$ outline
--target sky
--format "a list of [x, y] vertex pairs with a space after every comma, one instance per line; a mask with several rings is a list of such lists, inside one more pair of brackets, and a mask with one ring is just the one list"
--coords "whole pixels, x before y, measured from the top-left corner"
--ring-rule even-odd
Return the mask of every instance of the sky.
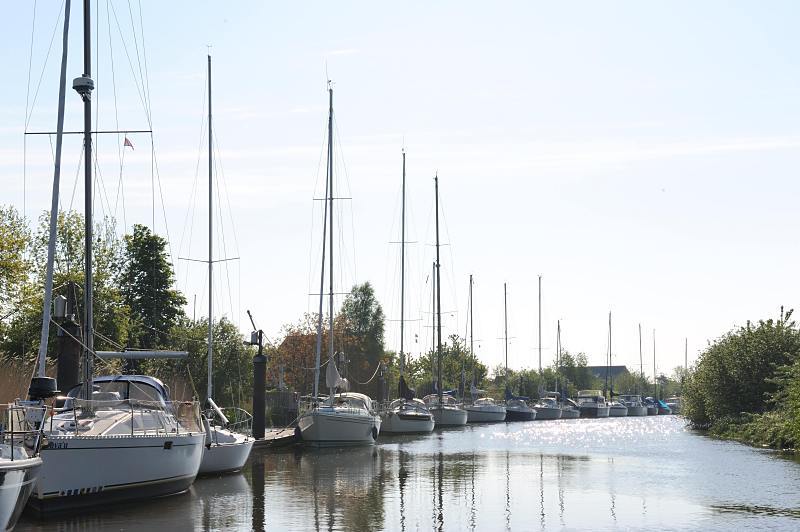
[[[238, 259], [216, 264], [214, 317], [226, 316], [248, 331], [247, 308], [271, 340], [279, 340], [281, 328], [318, 307], [322, 207], [327, 103], [327, 79], [333, 80], [336, 135], [336, 206], [335, 292], [346, 292], [353, 283], [371, 281], [387, 316], [386, 348], [399, 350], [399, 300], [401, 150], [407, 155], [406, 348], [414, 357], [431, 345], [429, 276], [434, 255], [434, 174], [439, 175], [443, 334], [467, 334], [468, 275], [474, 275], [474, 329], [477, 355], [491, 367], [504, 362], [504, 282], [508, 288], [508, 363], [511, 368], [538, 367], [538, 275], [542, 276], [542, 359], [545, 366], [554, 360], [557, 319], [561, 321], [563, 346], [587, 354], [590, 364], [604, 365], [611, 311], [613, 363], [639, 369], [638, 324], [642, 324], [644, 372], [652, 376], [654, 344], [659, 374], [683, 364], [686, 340], [690, 365], [710, 341], [748, 320], [774, 318], [797, 303], [797, 205], [800, 152], [800, 49], [796, 35], [797, 5], [792, 2], [521, 2], [295, 3], [109, 0], [92, 4], [96, 129], [154, 131], [127, 134], [134, 148], [123, 148], [124, 136], [101, 134], [96, 142], [95, 217], [114, 216], [120, 234], [139, 222], [168, 237], [180, 287], [188, 296], [187, 314], [208, 315], [206, 267], [183, 259], [207, 258], [206, 55], [213, 55], [212, 102], [215, 143], [216, 258]], [[0, 203], [13, 205], [34, 220], [49, 207], [54, 166], [48, 136], [24, 136], [24, 132], [55, 130], [60, 53], [60, 1], [14, 2], [0, 20], [5, 80], [0, 89]], [[66, 136], [60, 206], [83, 209], [79, 135]], [[81, 5], [73, 1], [67, 82], [82, 73]], [[82, 129], [81, 102], [71, 88], [67, 95], [66, 130]]]

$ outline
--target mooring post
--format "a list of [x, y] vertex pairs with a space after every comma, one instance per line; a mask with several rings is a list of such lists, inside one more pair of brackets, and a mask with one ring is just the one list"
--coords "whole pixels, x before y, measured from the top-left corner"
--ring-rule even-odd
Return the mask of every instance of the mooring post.
[[77, 285], [71, 281], [67, 283], [67, 298], [56, 302], [56, 311], [54, 316], [59, 323], [56, 345], [57, 357], [57, 382], [65, 394], [80, 382], [79, 372], [80, 366], [81, 344], [79, 340], [81, 336], [81, 329], [75, 318]]
[[253, 381], [253, 436], [257, 439], [263, 439], [265, 434], [265, 417], [266, 403], [265, 399], [266, 377], [266, 365], [267, 359], [263, 352], [263, 331], [258, 329], [258, 354], [253, 357], [254, 378]]

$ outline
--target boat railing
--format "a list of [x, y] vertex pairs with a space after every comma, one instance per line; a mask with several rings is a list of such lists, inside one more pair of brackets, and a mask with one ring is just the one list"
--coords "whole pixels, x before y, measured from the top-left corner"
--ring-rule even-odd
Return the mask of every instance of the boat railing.
[[[236, 407], [221, 407], [220, 409], [225, 417], [227, 418], [228, 422], [225, 428], [233, 432], [248, 435], [252, 435], [252, 424], [253, 416], [244, 409]], [[212, 422], [215, 420], [215, 410], [209, 409], [202, 413]]]
[[102, 435], [132, 436], [137, 435], [177, 435], [203, 432], [200, 410], [200, 403], [195, 401], [151, 401], [134, 399], [114, 400], [87, 400], [74, 398], [70, 408], [61, 410], [60, 415], [50, 417], [49, 426], [50, 435], [65, 432], [77, 435], [88, 432], [96, 422], [102, 418], [101, 412], [110, 412], [113, 419], [107, 428], [102, 431]]
[[0, 405], [0, 459], [13, 461], [32, 458], [37, 455], [44, 442], [44, 421], [48, 415], [49, 407], [45, 405], [28, 405], [15, 403]]

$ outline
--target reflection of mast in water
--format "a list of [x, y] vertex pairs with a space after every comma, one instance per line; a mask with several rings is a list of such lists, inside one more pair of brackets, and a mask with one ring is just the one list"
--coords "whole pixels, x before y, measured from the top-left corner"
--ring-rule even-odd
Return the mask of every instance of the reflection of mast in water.
[[406, 468], [407, 457], [407, 453], [401, 450], [399, 453], [399, 471], [398, 475], [399, 483], [400, 507], [400, 525], [401, 531], [405, 531], [405, 518], [404, 495], [404, 489], [407, 481], [408, 471]]
[[557, 481], [558, 487], [559, 509], [559, 517], [561, 526], [564, 527], [565, 526], [564, 517], [564, 494], [562, 472], [564, 465], [564, 457], [560, 455], [557, 458]]
[[540, 515], [541, 529], [544, 530], [546, 529], [545, 519], [544, 500], [544, 490], [543, 467], [543, 456], [544, 455], [540, 454]]
[[264, 495], [265, 475], [265, 465], [262, 460], [251, 457], [251, 482], [253, 493], [252, 520], [252, 531], [264, 531], [265, 527], [265, 499]]
[[438, 495], [437, 514], [437, 530], [441, 531], [444, 530], [443, 524], [444, 520], [443, 509], [443, 452], [438, 452], [438, 472], [437, 491]]
[[510, 522], [511, 514], [510, 501], [511, 503], [510, 494], [510, 487], [509, 485], [510, 481], [509, 458], [509, 453], [510, 452], [506, 451], [506, 506], [505, 510], [506, 518], [506, 529], [511, 531]]
[[610, 511], [613, 522], [616, 524], [616, 519], [615, 498], [616, 498], [614, 482], [614, 463], [613, 458], [610, 461], [610, 473], [611, 471], [609, 486], [610, 499], [611, 503], [610, 507]]
[[476, 525], [476, 519], [475, 496], [475, 455], [473, 452], [472, 456], [471, 469], [471, 493], [470, 516], [470, 529], [475, 531]]

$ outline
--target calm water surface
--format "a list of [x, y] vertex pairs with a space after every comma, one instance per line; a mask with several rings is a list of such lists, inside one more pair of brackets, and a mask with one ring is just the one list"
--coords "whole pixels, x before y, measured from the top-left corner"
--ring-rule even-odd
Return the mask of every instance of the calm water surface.
[[669, 530], [800, 530], [800, 464], [771, 453], [728, 442], [715, 441], [686, 430], [681, 418], [670, 416], [657, 417], [551, 421], [472, 426], [436, 432], [422, 437], [382, 437], [375, 447], [332, 450], [255, 451], [242, 474], [198, 480], [187, 494], [111, 510], [41, 521], [25, 516], [16, 530], [330, 530]]

